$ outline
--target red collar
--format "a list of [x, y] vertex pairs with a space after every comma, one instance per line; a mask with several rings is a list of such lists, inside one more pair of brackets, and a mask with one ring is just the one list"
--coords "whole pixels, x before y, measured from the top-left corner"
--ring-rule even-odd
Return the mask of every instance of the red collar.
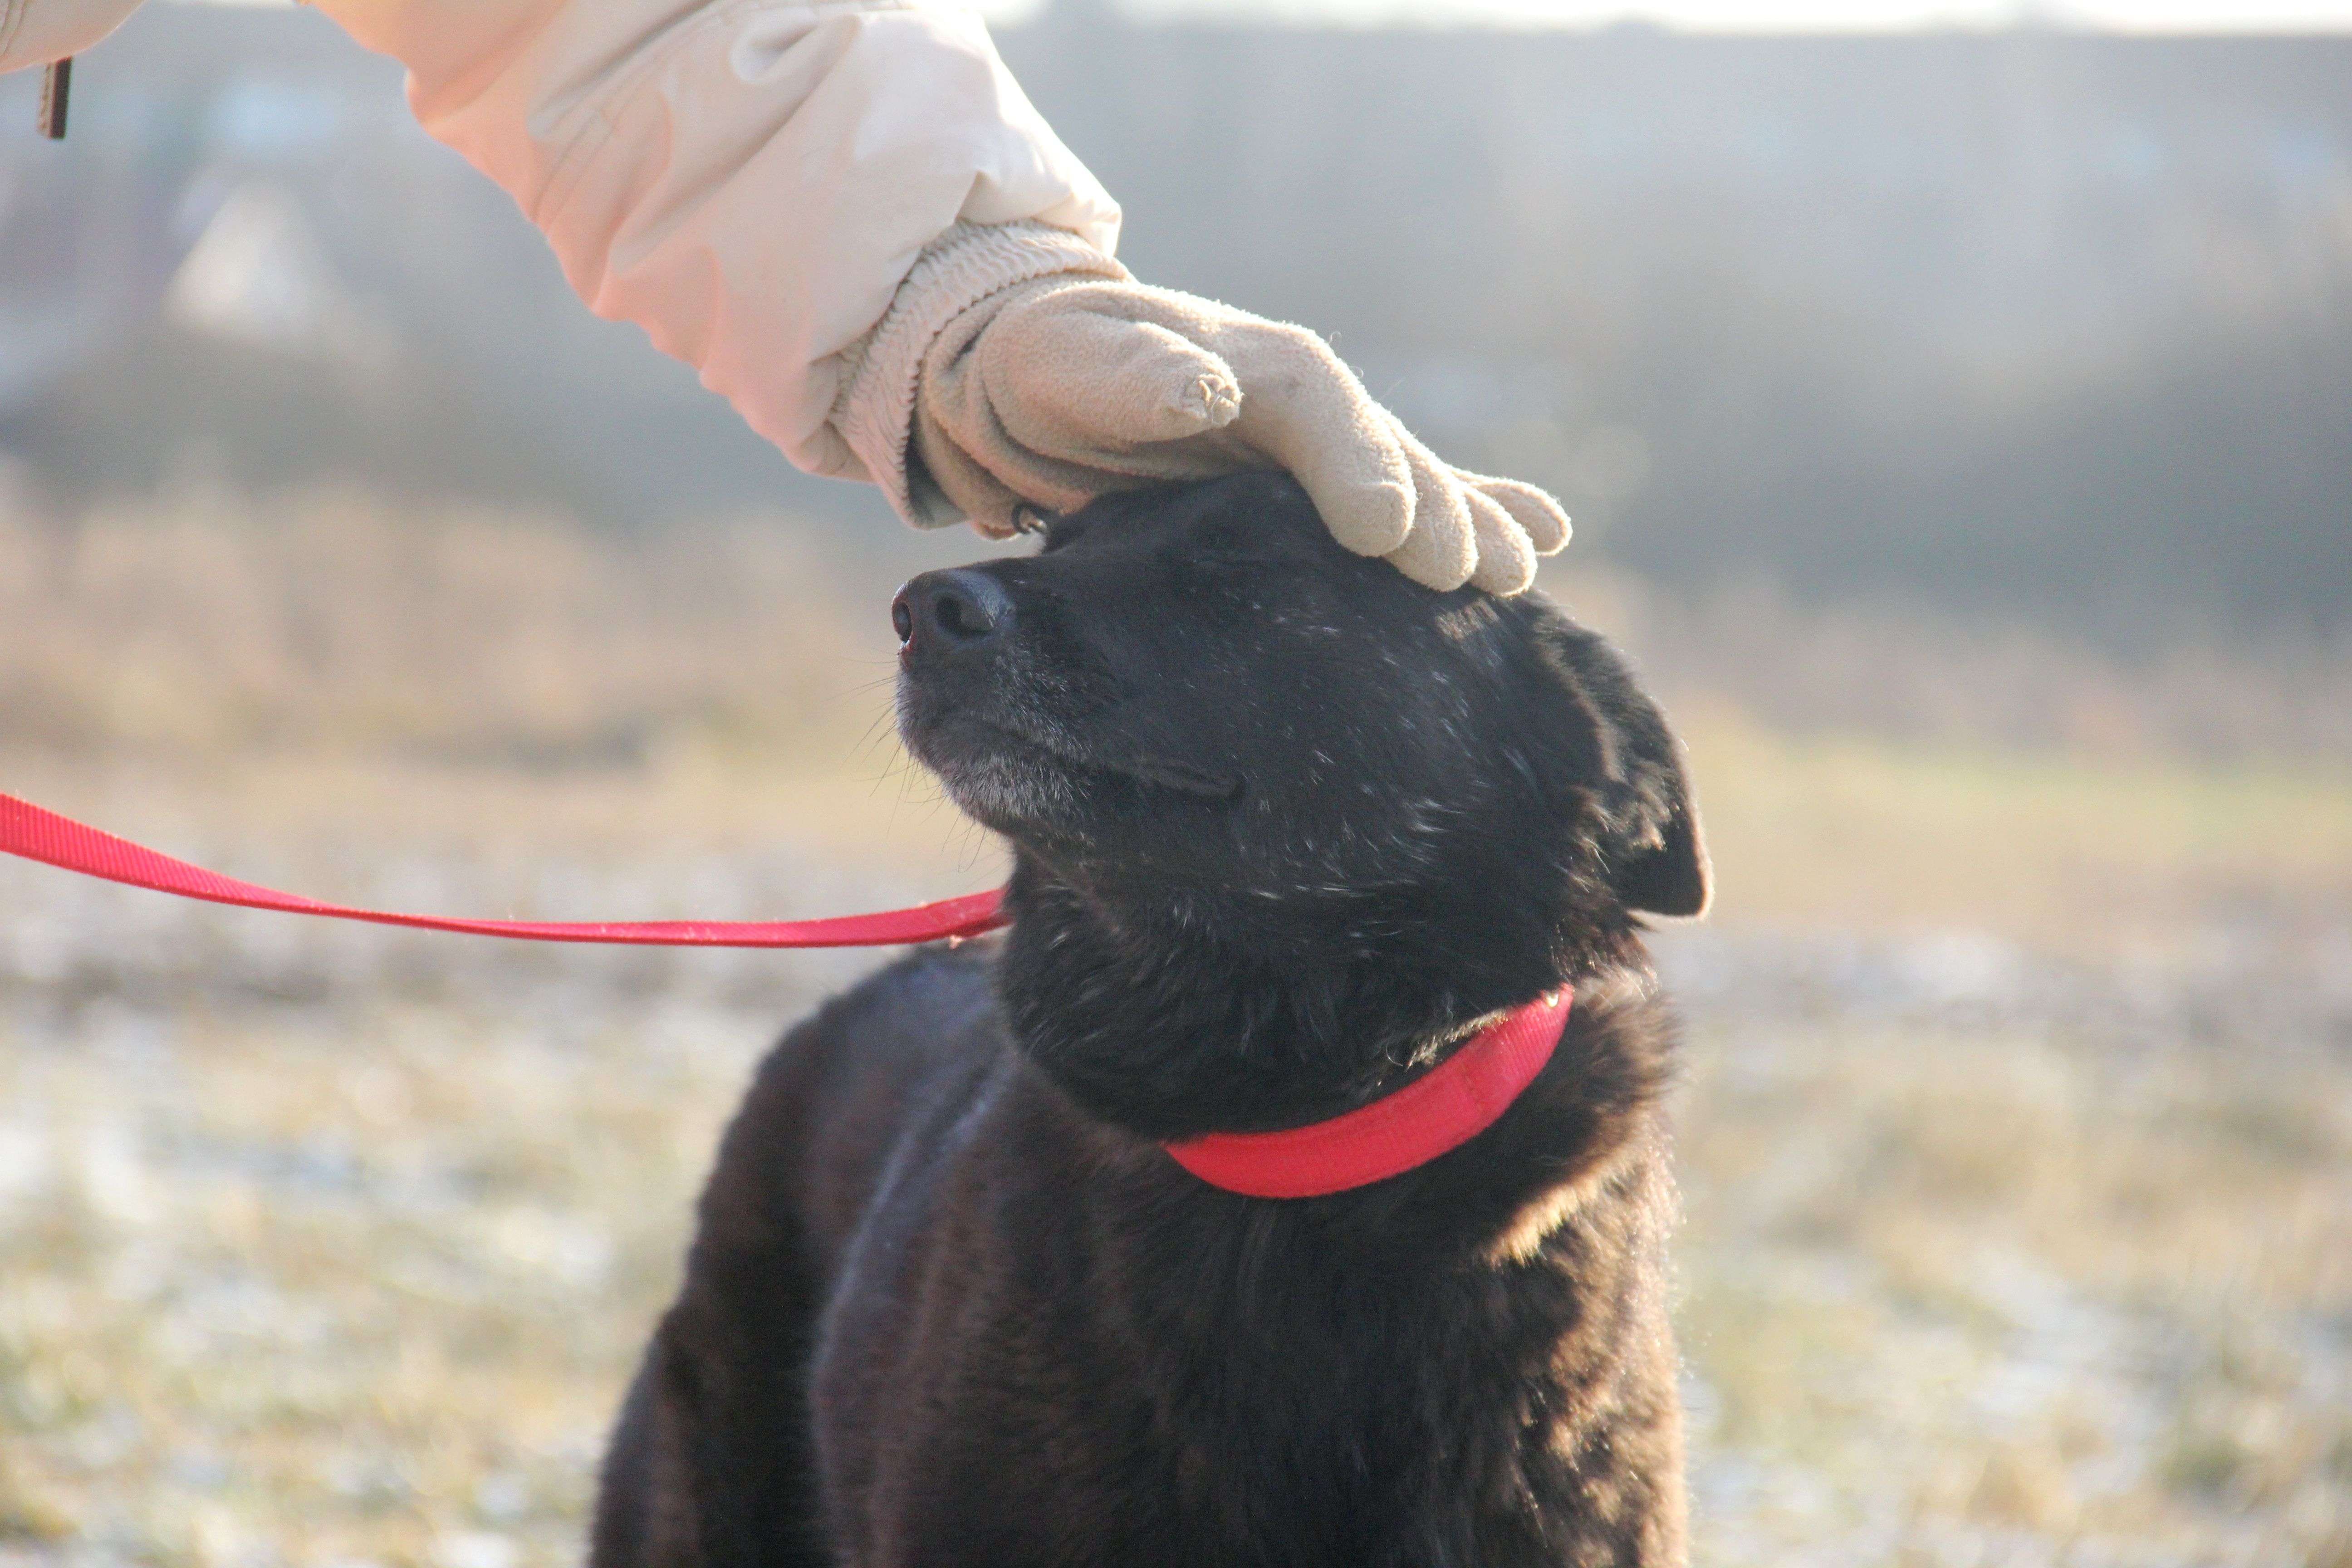
[[1515, 1010], [1482, 1031], [1433, 1070], [1385, 1098], [1329, 1120], [1293, 1129], [1262, 1133], [1215, 1133], [1165, 1146], [1179, 1164], [1201, 1180], [1228, 1191], [1255, 1197], [1294, 1198], [1324, 1195], [1379, 1182], [1418, 1167], [1465, 1143], [1497, 1121], [1551, 1058], [1570, 1008], [1571, 994], [1566, 988]]

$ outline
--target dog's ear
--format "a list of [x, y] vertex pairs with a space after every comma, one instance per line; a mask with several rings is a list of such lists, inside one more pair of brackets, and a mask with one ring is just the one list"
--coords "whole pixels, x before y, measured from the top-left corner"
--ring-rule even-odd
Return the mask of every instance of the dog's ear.
[[1622, 901], [1629, 908], [1676, 918], [1696, 918], [1705, 913], [1712, 898], [1712, 868], [1687, 784], [1687, 776], [1679, 744], [1666, 737], [1670, 786], [1663, 822], [1656, 826], [1654, 840], [1635, 847], [1612, 868], [1612, 881]]
[[1541, 703], [1558, 716], [1549, 731], [1542, 770], [1567, 796], [1583, 801], [1599, 816], [1599, 848], [1611, 889], [1626, 908], [1679, 919], [1703, 915], [1712, 897], [1712, 874], [1680, 744], [1618, 656], [1599, 637], [1576, 627], [1547, 605], [1536, 628], [1544, 680], [1563, 690], [1570, 700]]

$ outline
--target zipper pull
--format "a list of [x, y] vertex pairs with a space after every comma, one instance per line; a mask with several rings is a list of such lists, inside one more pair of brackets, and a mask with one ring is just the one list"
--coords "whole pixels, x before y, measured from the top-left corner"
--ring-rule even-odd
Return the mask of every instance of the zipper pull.
[[66, 135], [73, 60], [68, 57], [49, 64], [45, 72], [39, 105], [37, 128], [41, 135], [52, 141], [62, 141]]

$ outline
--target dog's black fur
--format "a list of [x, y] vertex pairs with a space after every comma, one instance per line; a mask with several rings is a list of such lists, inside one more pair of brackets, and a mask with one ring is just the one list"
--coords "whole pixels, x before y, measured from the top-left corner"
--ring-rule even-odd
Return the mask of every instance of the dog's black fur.
[[[902, 733], [966, 811], [1013, 841], [1012, 930], [996, 944], [917, 952], [828, 1005], [770, 1056], [719, 1154], [681, 1295], [650, 1345], [609, 1455], [593, 1552], [596, 1564], [1381, 1566], [1675, 1563], [1684, 1555], [1680, 1436], [1662, 1257], [1673, 1205], [1659, 1104], [1673, 1035], [1637, 938], [1637, 911], [1697, 913], [1708, 877], [1675, 743], [1613, 655], [1539, 598], [1432, 593], [1336, 546], [1289, 480], [1250, 476], [1107, 500], [1053, 526], [1042, 554], [917, 578], [900, 597]], [[1435, 1064], [1486, 1019], [1565, 983], [1577, 994], [1561, 1047], [1532, 1087], [1486, 1132], [1408, 1174], [1331, 1197], [1269, 1202], [1216, 1191], [1176, 1166], [1159, 1142], [1201, 1131], [1297, 1126], [1368, 1102]]]

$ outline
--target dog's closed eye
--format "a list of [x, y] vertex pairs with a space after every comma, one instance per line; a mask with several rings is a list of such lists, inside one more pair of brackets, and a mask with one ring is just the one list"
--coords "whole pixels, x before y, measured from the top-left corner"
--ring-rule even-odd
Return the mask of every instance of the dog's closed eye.
[[1147, 755], [1135, 760], [1121, 770], [1143, 783], [1189, 795], [1224, 802], [1237, 799], [1243, 792], [1244, 781], [1236, 777], [1216, 773], [1179, 760]]

